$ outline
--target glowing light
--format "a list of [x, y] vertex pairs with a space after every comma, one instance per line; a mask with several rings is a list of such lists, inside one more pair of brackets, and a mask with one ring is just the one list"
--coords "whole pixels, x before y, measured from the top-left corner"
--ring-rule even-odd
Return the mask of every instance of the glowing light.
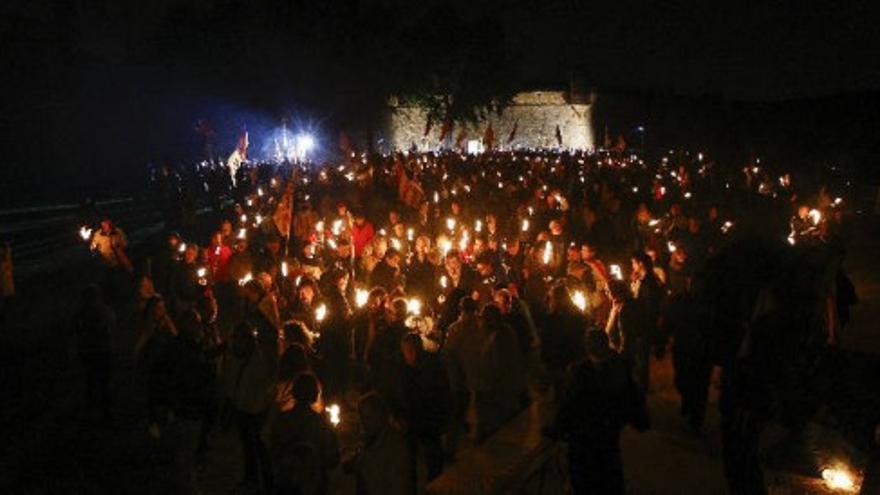
[[300, 155], [303, 156], [310, 151], [315, 147], [315, 140], [312, 135], [306, 134], [299, 134], [296, 139], [296, 143], [297, 149]]
[[255, 221], [256, 225], [258, 225], [262, 224], [263, 218], [262, 216], [258, 214], [258, 215], [255, 216]]
[[252, 199], [248, 199], [246, 202], [247, 206], [253, 206], [253, 201]]
[[198, 277], [200, 278], [204, 278], [206, 276], [207, 272], [206, 268], [202, 267], [199, 267], [196, 272]]
[[433, 194], [433, 202], [436, 203], [434, 204], [439, 203], [439, 194], [436, 190]]
[[670, 253], [674, 253], [677, 249], [676, 245], [672, 242], [671, 241], [667, 242], [667, 247]]
[[178, 249], [178, 250], [180, 253], [184, 253], [185, 252], [187, 247], [186, 243], [181, 243]]
[[482, 230], [482, 224], [481, 220], [476, 220], [475, 225], [475, 232], [481, 232]]
[[287, 261], [283, 261], [281, 264], [281, 272], [283, 277], [287, 277], [288, 275], [288, 265]]
[[522, 222], [522, 224], [521, 228], [522, 232], [526, 232], [528, 231], [530, 226], [529, 221], [528, 219], [524, 219]]
[[657, 226], [660, 222], [660, 220], [658, 219], [652, 219], [648, 221], [648, 225], [652, 227]]
[[327, 314], [327, 308], [325, 304], [321, 303], [316, 307], [315, 312], [315, 317], [316, 321], [321, 322], [326, 318]]
[[247, 234], [247, 229], [243, 228], [240, 228], [237, 237], [239, 239], [245, 239]]
[[692, 193], [691, 192], [687, 192], [684, 194], [684, 198], [686, 199], [690, 199], [692, 197]]
[[339, 404], [331, 404], [326, 408], [329, 418], [329, 420], [334, 427], [337, 427], [341, 422], [341, 410]]
[[811, 209], [808, 215], [814, 225], [818, 225], [822, 218], [822, 215], [820, 211], [816, 209]]
[[337, 236], [341, 233], [343, 225], [342, 219], [338, 219], [333, 222], [332, 227], [332, 231], [333, 235]]
[[315, 224], [315, 228], [316, 232], [320, 233], [324, 231], [324, 226], [325, 226], [323, 221], [319, 221]]
[[415, 298], [407, 299], [407, 313], [415, 315], [420, 315], [422, 307], [422, 303], [419, 299]]
[[446, 219], [446, 223], [447, 229], [451, 231], [455, 229], [456, 224], [456, 220], [455, 219], [450, 217]]
[[850, 473], [843, 469], [839, 468], [827, 468], [822, 470], [821, 475], [826, 484], [830, 489], [848, 491], [854, 491], [855, 487], [855, 483]]
[[408, 228], [407, 231], [407, 237], [408, 241], [412, 242], [414, 240], [414, 236], [415, 232], [413, 228]]
[[445, 275], [444, 275], [440, 277], [440, 284], [442, 288], [446, 289], [448, 286], [448, 277]]
[[249, 272], [245, 274], [243, 278], [239, 280], [239, 285], [242, 286], [246, 285], [246, 284], [252, 280], [253, 280], [253, 276], [251, 272]]
[[632, 188], [632, 192], [634, 193], [638, 193], [639, 189], [637, 186], [635, 186]]
[[582, 311], [586, 311], [587, 305], [587, 299], [583, 291], [579, 290], [575, 290], [571, 296], [572, 303], [576, 306]]
[[355, 289], [355, 303], [358, 308], [365, 306], [368, 300], [369, 296], [369, 291], [363, 289]]
[[721, 232], [725, 234], [733, 227], [733, 222], [729, 221], [725, 221], [721, 228]]
[[444, 257], [447, 255], [452, 248], [452, 243], [449, 239], [445, 239], [440, 243], [441, 247], [441, 250]]
[[258, 196], [260, 197], [264, 196], [264, 193], [261, 187], [258, 187], [257, 192]]
[[246, 214], [242, 214], [240, 217], [240, 222], [242, 223], [246, 223], [248, 219], [248, 217]]
[[787, 241], [790, 245], [794, 246], [796, 243], [795, 237], [794, 234], [792, 234], [787, 237]]
[[833, 204], [834, 206], [838, 206], [843, 203], [843, 199], [839, 197], [836, 197], [834, 200]]
[[89, 241], [91, 238], [93, 230], [92, 229], [85, 226], [82, 226], [79, 230], [79, 236], [85, 241]]
[[393, 248], [399, 251], [400, 250], [402, 249], [402, 245], [400, 241], [399, 240], [395, 238], [391, 238], [391, 243]]
[[611, 265], [610, 266], [610, 272], [613, 277], [618, 280], [623, 280], [623, 276], [622, 271], [620, 265], [613, 264]]
[[550, 241], [546, 241], [545, 246], [543, 252], [542, 260], [545, 265], [549, 265], [550, 261], [552, 260], [553, 254], [553, 246]]

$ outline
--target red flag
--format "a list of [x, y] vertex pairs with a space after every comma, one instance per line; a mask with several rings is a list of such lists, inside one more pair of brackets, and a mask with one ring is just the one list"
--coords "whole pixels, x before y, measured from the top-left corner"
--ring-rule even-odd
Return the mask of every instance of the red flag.
[[617, 142], [615, 148], [616, 151], [620, 152], [624, 152], [626, 149], [626, 142], [622, 134], [618, 136]]
[[563, 142], [563, 140], [560, 126], [558, 124], [556, 127], [556, 138], [559, 146], [561, 147]]
[[609, 132], [607, 124], [604, 128], [604, 132], [603, 147], [606, 151], [610, 149], [612, 145], [611, 138]]
[[339, 144], [340, 150], [347, 154], [352, 151], [352, 144], [350, 139], [346, 132], [340, 130], [339, 140]]
[[439, 139], [440, 142], [442, 143], [449, 134], [451, 133], [452, 129], [452, 122], [448, 120], [445, 120], [441, 129], [441, 133]]
[[432, 127], [432, 123], [433, 123], [431, 118], [430, 115], [427, 119], [423, 137], [427, 137]]
[[280, 234], [287, 239], [289, 239], [292, 220], [293, 189], [295, 172], [287, 183], [284, 191], [273, 215], [273, 220]]
[[491, 150], [494, 146], [495, 138], [495, 134], [491, 122], [490, 122], [485, 132], [484, 137], [484, 146], [486, 150]]
[[511, 144], [514, 140], [518, 129], [518, 119], [517, 119], [511, 131], [507, 140], [507, 145]]
[[462, 148], [465, 140], [467, 136], [466, 128], [463, 126], [460, 130], [455, 140], [455, 148]]
[[238, 141], [237, 148], [236, 148], [240, 155], [243, 160], [247, 158], [247, 151], [249, 146], [248, 133], [245, 129], [240, 136]]

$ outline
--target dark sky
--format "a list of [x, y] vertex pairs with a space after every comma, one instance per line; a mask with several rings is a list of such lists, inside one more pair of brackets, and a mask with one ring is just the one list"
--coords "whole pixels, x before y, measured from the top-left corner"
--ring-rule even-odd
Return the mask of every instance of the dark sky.
[[[876, 9], [871, 2], [717, 2], [713, 1], [583, 2], [575, 0], [493, 1], [402, 1], [362, 0], [311, 2], [303, 1], [241, 2], [240, 17], [258, 17], [266, 5], [285, 5], [284, 15], [308, 23], [308, 27], [339, 33], [336, 17], [354, 15], [359, 19], [343, 28], [351, 33], [376, 22], [370, 11], [394, 12], [396, 24], [410, 22], [437, 6], [455, 9], [462, 18], [493, 18], [501, 23], [507, 36], [504, 42], [518, 57], [520, 68], [529, 80], [562, 79], [573, 64], [581, 65], [597, 85], [691, 94], [720, 93], [734, 98], [767, 99], [822, 95], [843, 90], [880, 89], [880, 57], [876, 56], [875, 45], [880, 45]], [[169, 55], [154, 50], [157, 41], [181, 35], [178, 25], [190, 18], [203, 18], [218, 8], [228, 8], [234, 1], [163, 0], [134, 2], [56, 0], [7, 0], [0, 9], [0, 14], [14, 15], [12, 34], [6, 24], [7, 36], [62, 36], [72, 49], [112, 64], [144, 64], [161, 66]], [[207, 32], [195, 37], [181, 38], [183, 53], [191, 43], [224, 46]], [[293, 57], [309, 51], [308, 44], [323, 45], [325, 40], [303, 38], [302, 46], [288, 49]], [[228, 25], [216, 24], [215, 30], [229, 30]], [[371, 56], [382, 58], [379, 47]], [[302, 28], [295, 20], [291, 25], [294, 30]], [[228, 18], [223, 23], [241, 22]]]
[[[468, 81], [477, 101], [499, 88], [565, 87], [572, 75], [601, 91], [618, 90], [755, 101], [784, 100], [880, 89], [880, 63], [877, 7], [870, 2], [848, 1], [806, 6], [807, 2], [621, 1], [589, 2], [573, 0], [422, 0], [224, 0], [7, 0], [0, 3], [0, 60], [4, 68], [4, 89], [0, 94], [0, 133], [7, 142], [5, 157], [16, 166], [5, 167], [0, 196], [39, 187], [53, 189], [78, 186], [87, 179], [100, 184], [131, 179], [146, 162], [185, 160], [198, 146], [192, 126], [202, 116], [212, 118], [227, 150], [244, 121], [253, 128], [277, 126], [281, 116], [303, 117], [329, 127], [362, 125], [384, 107], [388, 94], [438, 85], [445, 89]], [[448, 74], [466, 66], [456, 78]]]

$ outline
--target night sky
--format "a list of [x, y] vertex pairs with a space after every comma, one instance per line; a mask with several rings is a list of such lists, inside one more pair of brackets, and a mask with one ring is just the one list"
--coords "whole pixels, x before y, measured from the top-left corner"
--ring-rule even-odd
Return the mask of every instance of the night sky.
[[462, 1], [213, 2], [209, 1], [96, 2], [16, 0], [0, 5], [5, 75], [2, 119], [9, 160], [21, 166], [8, 170], [6, 185], [19, 191], [33, 186], [38, 175], [41, 186], [80, 183], [83, 170], [97, 181], [120, 181], [149, 161], [181, 161], [194, 148], [193, 125], [201, 117], [211, 118], [222, 139], [231, 141], [242, 124], [256, 127], [276, 125], [282, 116], [328, 129], [367, 126], [380, 112], [389, 94], [468, 84], [475, 101], [516, 88], [566, 86], [572, 76], [601, 91], [632, 91], [755, 102], [817, 97], [880, 88], [880, 60], [874, 49], [880, 39], [875, 9], [869, 2], [845, 2], [808, 8], [796, 2], [764, 2], [746, 7], [708, 2], [577, 2], [572, 0], [472, 2]]

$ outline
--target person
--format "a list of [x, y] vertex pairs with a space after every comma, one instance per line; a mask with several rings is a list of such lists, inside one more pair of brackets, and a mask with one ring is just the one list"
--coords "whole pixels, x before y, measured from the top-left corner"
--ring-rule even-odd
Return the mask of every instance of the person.
[[231, 336], [229, 348], [223, 358], [220, 374], [225, 400], [237, 432], [244, 459], [244, 472], [242, 485], [251, 486], [260, 484], [267, 493], [271, 492], [273, 481], [269, 453], [261, 435], [270, 407], [273, 378], [268, 358], [257, 344], [255, 334], [257, 330], [243, 321], [235, 327]]
[[488, 304], [481, 310], [481, 322], [488, 340], [483, 353], [485, 365], [489, 371], [489, 392], [488, 396], [490, 415], [485, 422], [487, 433], [496, 430], [518, 412], [525, 393], [525, 369], [521, 356], [521, 352], [516, 333], [505, 321], [500, 309], [495, 304]]
[[460, 315], [457, 321], [450, 325], [446, 345], [443, 350], [451, 389], [450, 428], [447, 438], [447, 456], [452, 457], [455, 452], [462, 429], [466, 419], [469, 406], [472, 402], [476, 405], [476, 423], [473, 429], [478, 440], [484, 439], [485, 423], [490, 416], [486, 406], [490, 401], [486, 396], [491, 393], [487, 367], [483, 354], [488, 342], [488, 336], [478, 317], [478, 303], [470, 297], [464, 297], [460, 303]]
[[637, 309], [646, 340], [645, 349], [641, 349], [632, 357], [636, 358], [633, 365], [641, 367], [644, 371], [639, 383], [644, 386], [646, 391], [648, 386], [648, 363], [651, 347], [653, 347], [658, 358], [662, 358], [665, 351], [666, 340], [660, 331], [659, 321], [663, 294], [661, 283], [655, 274], [653, 260], [649, 255], [643, 252], [636, 252], [631, 259], [631, 273], [630, 288], [632, 295], [632, 302]]
[[323, 413], [323, 407], [319, 405], [320, 395], [320, 382], [312, 373], [301, 373], [294, 378], [292, 387], [293, 407], [278, 414], [267, 427], [266, 442], [274, 471], [275, 493], [284, 494], [318, 494], [327, 493], [328, 483], [328, 471], [340, 463], [339, 446], [335, 431]]
[[329, 279], [325, 297], [327, 312], [326, 321], [320, 322], [321, 338], [317, 343], [318, 351], [323, 357], [323, 364], [319, 375], [325, 384], [326, 396], [335, 400], [342, 400], [348, 387], [351, 371], [352, 341], [352, 324], [351, 320], [352, 312], [345, 295], [347, 289], [349, 277], [346, 271], [334, 270], [328, 274]]
[[621, 494], [625, 493], [623, 469], [619, 442], [620, 432], [629, 423], [642, 432], [648, 427], [647, 412], [638, 390], [631, 380], [626, 363], [610, 349], [607, 336], [603, 331], [593, 330], [586, 333], [586, 358], [577, 362], [568, 370], [563, 396], [555, 417], [550, 425], [544, 429], [545, 435], [552, 439], [565, 441], [568, 445], [568, 463], [571, 486], [574, 494], [600, 493], [605, 494]]
[[410, 472], [411, 455], [405, 437], [392, 423], [388, 405], [377, 392], [371, 391], [361, 396], [358, 402], [358, 415], [361, 427], [361, 446], [355, 456], [345, 462], [344, 469], [355, 476], [355, 492], [364, 495], [411, 495], [415, 490]]
[[586, 328], [586, 318], [572, 302], [567, 287], [562, 284], [553, 286], [548, 298], [548, 313], [544, 318], [540, 326], [541, 330], [541, 357], [552, 384], [558, 394], [567, 367], [583, 355], [583, 334]]
[[410, 453], [410, 475], [416, 486], [418, 452], [423, 450], [427, 471], [427, 481], [431, 481], [439, 475], [443, 468], [443, 453], [442, 436], [446, 428], [450, 393], [448, 378], [438, 355], [425, 352], [421, 335], [412, 331], [401, 338], [400, 345], [404, 365], [401, 375], [401, 390], [400, 399], [393, 407], [395, 416], [404, 426]]
[[116, 227], [110, 219], [105, 217], [100, 224], [100, 229], [93, 234], [90, 245], [92, 251], [97, 253], [105, 266], [112, 268], [120, 268], [125, 270], [131, 272], [133, 268], [125, 250], [128, 248], [128, 241], [126, 236], [122, 229]]
[[112, 356], [111, 340], [115, 327], [115, 315], [111, 308], [104, 303], [99, 288], [94, 285], [89, 285], [82, 292], [82, 304], [75, 317], [73, 326], [80, 360], [85, 375], [86, 403], [89, 412], [99, 412], [106, 418], [110, 417]]
[[403, 285], [403, 278], [400, 264], [401, 260], [401, 256], [397, 249], [392, 247], [387, 249], [384, 257], [375, 267], [370, 275], [370, 285], [374, 287], [378, 286], [385, 288], [389, 293]]
[[366, 219], [364, 213], [360, 210], [355, 210], [353, 214], [354, 219], [354, 223], [352, 227], [352, 241], [354, 245], [354, 252], [356, 259], [361, 257], [366, 246], [368, 245], [375, 235], [375, 230], [373, 224]]
[[515, 331], [520, 352], [521, 361], [526, 368], [531, 360], [532, 350], [536, 340], [536, 329], [527, 305], [503, 285], [496, 285], [493, 298], [495, 304], [499, 309], [506, 323]]
[[173, 392], [176, 380], [171, 359], [173, 355], [172, 351], [177, 335], [177, 328], [168, 313], [163, 298], [159, 295], [155, 295], [146, 302], [135, 345], [135, 354], [138, 365], [146, 381], [149, 423], [148, 430], [152, 438], [159, 438], [173, 400]]
[[397, 298], [388, 303], [384, 324], [376, 324], [372, 329], [374, 333], [368, 336], [364, 352], [366, 362], [369, 368], [370, 385], [386, 400], [393, 405], [399, 398], [399, 375], [403, 364], [400, 349], [400, 342], [403, 336], [407, 334], [409, 329], [404, 325], [407, 313], [407, 304], [405, 299]]
[[664, 320], [669, 332], [673, 337], [672, 356], [675, 386], [681, 398], [680, 413], [693, 433], [698, 434], [702, 432], [707, 403], [712, 367], [707, 340], [703, 333], [705, 331], [706, 319], [700, 303], [690, 291], [685, 291], [678, 294], [673, 295], [667, 309]]

